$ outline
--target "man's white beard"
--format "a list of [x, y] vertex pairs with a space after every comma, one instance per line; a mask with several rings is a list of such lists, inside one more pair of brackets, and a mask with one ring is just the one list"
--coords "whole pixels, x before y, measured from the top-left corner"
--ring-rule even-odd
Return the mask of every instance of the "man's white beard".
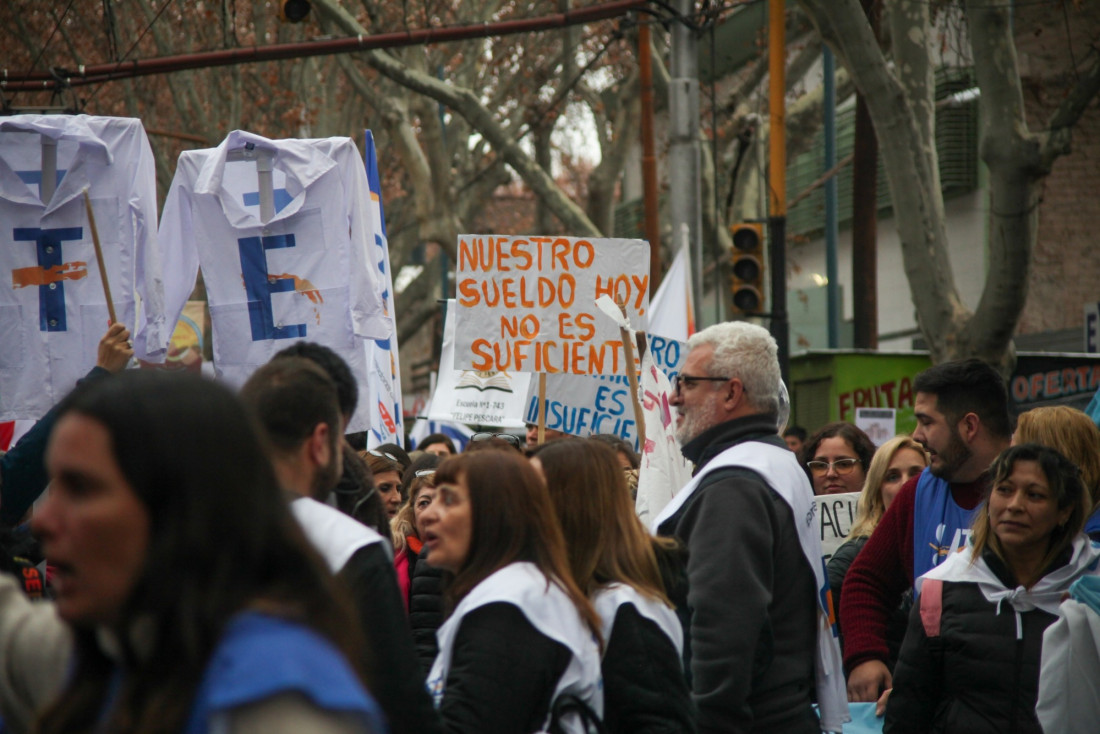
[[718, 420], [718, 406], [713, 402], [708, 402], [695, 408], [684, 416], [684, 420], [676, 430], [676, 437], [682, 447], [705, 431], [717, 424]]

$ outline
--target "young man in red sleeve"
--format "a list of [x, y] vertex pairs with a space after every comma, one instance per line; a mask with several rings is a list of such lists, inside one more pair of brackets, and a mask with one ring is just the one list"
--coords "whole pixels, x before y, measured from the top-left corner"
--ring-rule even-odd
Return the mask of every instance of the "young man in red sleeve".
[[904, 592], [922, 575], [967, 542], [972, 513], [986, 496], [990, 485], [987, 470], [993, 459], [1009, 445], [1012, 429], [1005, 381], [993, 367], [975, 358], [938, 365], [918, 375], [914, 383], [915, 394], [914, 411], [919, 425], [911, 436], [927, 449], [932, 463], [921, 475], [906, 483], [849, 569], [841, 593], [841, 617], [845, 620], [844, 665], [849, 674], [847, 686], [849, 701], [876, 701], [893, 683], [887, 663], [886, 625], [890, 613], [899, 606]]

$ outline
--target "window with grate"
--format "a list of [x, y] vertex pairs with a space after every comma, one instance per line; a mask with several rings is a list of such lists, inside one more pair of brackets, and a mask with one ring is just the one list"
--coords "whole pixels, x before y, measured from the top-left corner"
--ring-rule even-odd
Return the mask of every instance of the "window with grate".
[[[978, 106], [976, 97], [956, 104], [937, 107], [935, 136], [942, 188], [945, 198], [961, 195], [977, 188], [978, 176]], [[822, 236], [825, 220], [823, 185], [788, 210], [787, 235], [813, 239]], [[823, 130], [819, 130], [808, 152], [801, 154], [788, 164], [788, 197], [792, 199], [804, 191], [824, 173], [824, 147]], [[936, 101], [941, 100], [976, 86], [972, 68], [942, 68], [936, 72]], [[855, 111], [853, 106], [836, 113], [837, 160], [842, 160], [853, 152]], [[849, 226], [852, 213], [852, 168], [849, 164], [838, 173], [838, 219], [840, 227]], [[880, 215], [890, 212], [892, 206], [887, 183], [880, 156], [877, 181], [877, 201]]]

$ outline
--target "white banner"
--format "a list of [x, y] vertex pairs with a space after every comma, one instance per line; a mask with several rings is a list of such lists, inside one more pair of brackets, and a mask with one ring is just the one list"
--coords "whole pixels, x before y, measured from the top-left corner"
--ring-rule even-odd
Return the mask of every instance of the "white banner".
[[367, 446], [372, 447], [387, 443], [404, 444], [404, 424], [395, 313], [393, 306], [393, 284], [374, 140], [371, 131], [365, 132], [365, 161], [370, 199], [367, 208], [370, 214], [372, 233], [368, 234], [369, 263], [380, 270], [384, 288], [382, 296], [386, 314], [391, 320], [390, 334], [386, 340], [366, 340], [365, 345], [368, 372], [366, 382], [369, 394], [360, 398], [368, 401], [370, 421]]
[[693, 299], [688, 248], [684, 245], [675, 257], [651, 301], [649, 330], [653, 333], [659, 334], [685, 342], [694, 332]]
[[[691, 479], [692, 466], [682, 454], [675, 436], [674, 415], [668, 400], [671, 393], [670, 381], [664, 370], [657, 367], [652, 358], [661, 355], [657, 344], [643, 356], [640, 386], [645, 424], [646, 441], [642, 453], [635, 512], [647, 527], [666, 505]], [[688, 351], [682, 347], [680, 364]], [[651, 346], [661, 337], [650, 337]]]
[[819, 495], [814, 497], [824, 558], [827, 562], [839, 547], [848, 539], [852, 527], [856, 521], [859, 492], [828, 495]]
[[449, 369], [445, 367], [455, 363], [455, 336], [456, 314], [455, 302], [452, 298], [447, 303], [443, 343], [436, 388], [427, 415], [432, 420], [509, 428], [523, 428], [524, 400], [532, 380], [530, 373], [515, 373], [507, 371], [481, 371]]
[[456, 275], [458, 310], [454, 367], [478, 371], [563, 373], [576, 374], [622, 374], [626, 365], [617, 326], [596, 313], [595, 300], [603, 294], [622, 304], [633, 328], [645, 329], [649, 304], [649, 244], [641, 240], [492, 235], [459, 235]]

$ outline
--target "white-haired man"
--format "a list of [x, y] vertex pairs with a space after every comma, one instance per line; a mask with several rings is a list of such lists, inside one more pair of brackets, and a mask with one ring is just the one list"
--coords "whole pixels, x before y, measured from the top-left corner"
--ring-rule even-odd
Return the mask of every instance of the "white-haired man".
[[[685, 669], [690, 673], [700, 732], [774, 732], [809, 734], [821, 730], [840, 731], [847, 709], [839, 652], [829, 619], [828, 589], [813, 512], [812, 490], [803, 471], [776, 431], [781, 381], [775, 342], [766, 330], [742, 321], [712, 325], [688, 340], [690, 352], [673, 386], [678, 438], [684, 455], [696, 464], [695, 477], [653, 521], [658, 534], [678, 537], [689, 549], [687, 598], [675, 599], [685, 630]], [[822, 714], [820, 722], [810, 705], [815, 678]]]

